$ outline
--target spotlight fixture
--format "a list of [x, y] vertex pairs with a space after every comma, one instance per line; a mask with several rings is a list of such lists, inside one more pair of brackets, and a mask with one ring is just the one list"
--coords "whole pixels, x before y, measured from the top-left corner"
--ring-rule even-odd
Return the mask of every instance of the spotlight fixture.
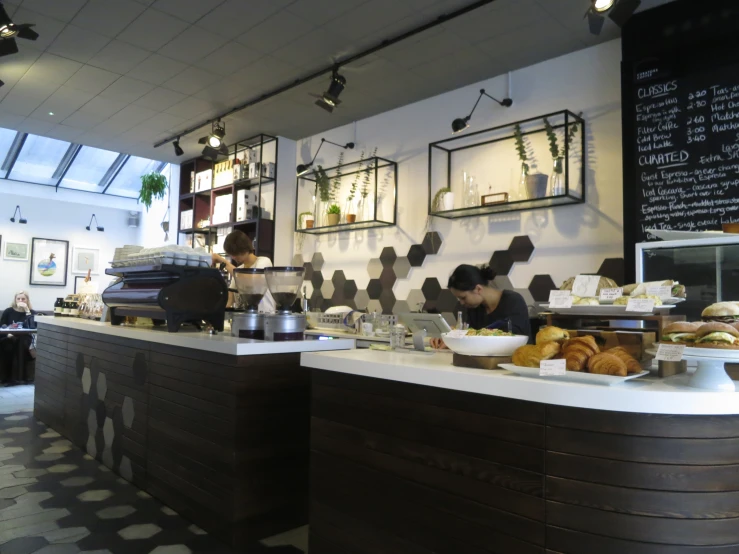
[[16, 222], [16, 218], [15, 217], [17, 213], [19, 216], [18, 223], [21, 224], [27, 224], [27, 219], [23, 218], [22, 215], [19, 205], [17, 205], [13, 215], [10, 219], [10, 221], [14, 223]]
[[15, 40], [16, 37], [29, 40], [36, 40], [40, 35], [31, 29], [35, 24], [15, 24], [10, 18], [0, 2], [0, 56], [10, 55], [18, 52], [18, 47]]
[[86, 228], [87, 231], [91, 231], [92, 223], [93, 219], [94, 221], [95, 219], [96, 229], [99, 232], [104, 232], [104, 227], [100, 226], [99, 225], [95, 214], [92, 214], [92, 216], [90, 222]]
[[486, 96], [504, 107], [510, 107], [513, 103], [512, 99], [508, 98], [504, 98], [503, 100], [499, 100], [486, 93], [485, 89], [480, 89], [480, 94], [469, 115], [463, 118], [457, 118], [452, 123], [453, 134], [457, 134], [465, 129], [469, 126], [469, 122], [479, 102], [483, 96]]
[[346, 85], [346, 79], [338, 73], [338, 66], [333, 70], [330, 84], [328, 90], [314, 103], [331, 114], [335, 107], [339, 105], [341, 102], [338, 98], [341, 93], [344, 89]]
[[181, 148], [179, 140], [181, 139], [177, 138], [178, 139], [173, 142], [174, 151], [176, 156], [181, 156], [184, 154], [184, 150]]
[[205, 146], [201, 154], [214, 160], [220, 155], [227, 156], [228, 154], [228, 148], [223, 142], [226, 133], [225, 130], [225, 123], [222, 123], [220, 119], [212, 123], [212, 130], [211, 134], [205, 137], [201, 137], [198, 142], [205, 145]]
[[623, 26], [641, 4], [641, 0], [591, 0], [591, 6], [586, 13], [591, 34], [596, 35], [600, 34], [604, 25], [606, 15], [619, 27]]
[[343, 149], [352, 149], [356, 146], [354, 142], [349, 142], [344, 145], [339, 144], [322, 138], [321, 143], [318, 148], [313, 158], [309, 163], [305, 164], [299, 164], [296, 169], [297, 176], [299, 177], [308, 173], [313, 165], [322, 146], [324, 142], [337, 146]]

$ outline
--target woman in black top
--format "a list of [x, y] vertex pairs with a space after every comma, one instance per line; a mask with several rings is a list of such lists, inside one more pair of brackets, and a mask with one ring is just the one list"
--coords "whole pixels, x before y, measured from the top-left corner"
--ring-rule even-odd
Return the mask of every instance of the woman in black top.
[[[0, 383], [6, 383], [10, 378], [12, 366], [15, 356], [16, 348], [22, 348], [31, 356], [30, 350], [34, 339], [28, 335], [10, 335], [0, 338]], [[0, 317], [0, 327], [4, 328], [17, 323], [23, 324], [23, 328], [36, 328], [33, 312], [28, 292], [22, 291], [15, 295], [10, 307], [5, 310]]]
[[[485, 328], [509, 330], [515, 334], [530, 336], [531, 332], [528, 308], [522, 296], [514, 291], [506, 290], [499, 290], [491, 287], [489, 283], [495, 276], [493, 270], [487, 266], [480, 268], [470, 265], [460, 265], [453, 272], [448, 282], [448, 288], [466, 309], [463, 319], [472, 329], [481, 329]], [[439, 339], [432, 341], [432, 345], [438, 347], [444, 344]]]

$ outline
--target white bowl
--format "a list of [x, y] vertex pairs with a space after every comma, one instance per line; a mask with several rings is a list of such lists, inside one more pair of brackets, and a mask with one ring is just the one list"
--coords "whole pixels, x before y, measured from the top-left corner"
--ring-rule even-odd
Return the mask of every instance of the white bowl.
[[529, 337], [522, 335], [492, 337], [479, 337], [473, 336], [457, 338], [450, 337], [445, 334], [442, 337], [447, 347], [454, 352], [459, 354], [473, 356], [511, 356], [516, 349], [528, 343]]

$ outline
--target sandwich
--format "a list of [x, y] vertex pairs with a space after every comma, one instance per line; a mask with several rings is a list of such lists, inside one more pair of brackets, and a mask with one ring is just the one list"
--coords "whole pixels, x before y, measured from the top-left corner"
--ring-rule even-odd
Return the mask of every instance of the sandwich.
[[654, 306], [660, 306], [663, 304], [661, 299], [658, 296], [654, 295], [641, 294], [634, 296], [623, 296], [615, 300], [613, 304], [616, 305], [627, 305], [630, 299], [650, 299], [654, 300]]
[[[611, 279], [606, 277], [600, 276], [599, 281], [596, 292], [599, 296], [601, 290], [604, 288], [617, 288], [618, 286], [616, 282]], [[563, 283], [560, 287], [560, 290], [568, 290], [572, 291], [576, 277], [571, 277], [566, 280]]]
[[725, 323], [713, 322], [701, 325], [696, 333], [698, 338], [695, 342], [694, 346], [704, 348], [735, 349], [739, 350], [739, 331], [732, 325]]
[[573, 300], [573, 305], [587, 305], [591, 306], [596, 305], [600, 305], [598, 298], [590, 297], [577, 297], [577, 300]]
[[691, 345], [698, 339], [697, 332], [702, 325], [701, 323], [677, 322], [676, 323], [672, 323], [663, 328], [661, 339], [662, 342], [671, 343]]
[[701, 315], [703, 320], [711, 322], [733, 323], [739, 321], [739, 302], [720, 302], [711, 305], [704, 309]]
[[686, 295], [684, 286], [673, 280], [665, 280], [663, 281], [657, 281], [631, 284], [623, 286], [623, 294], [626, 296], [631, 296], [633, 297], [646, 294], [648, 289], [652, 287], [667, 286], [671, 286], [671, 296], [675, 298], [684, 298]]

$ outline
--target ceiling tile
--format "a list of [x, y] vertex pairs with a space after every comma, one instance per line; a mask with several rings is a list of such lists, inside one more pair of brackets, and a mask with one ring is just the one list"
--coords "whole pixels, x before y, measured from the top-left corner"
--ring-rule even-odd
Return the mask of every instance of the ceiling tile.
[[200, 115], [207, 119], [207, 115], [213, 110], [212, 104], [199, 98], [190, 97], [183, 100], [177, 104], [164, 111], [164, 112], [183, 118], [196, 118]]
[[[371, 33], [384, 30], [389, 25], [413, 15], [412, 11], [406, 6], [396, 0], [374, 0], [360, 6], [355, 9], [336, 18], [322, 28], [326, 31], [350, 36], [355, 39]], [[356, 24], [361, 21], [361, 25]], [[390, 38], [387, 34], [385, 38]]]
[[200, 91], [222, 78], [211, 72], [196, 67], [192, 67], [162, 84], [163, 87], [179, 92], [186, 95], [191, 95]]
[[32, 29], [40, 35], [35, 41], [25, 40], [18, 40], [19, 47], [21, 51], [30, 48], [43, 51], [49, 46], [63, 29], [65, 25], [64, 23], [47, 15], [41, 14], [22, 7], [16, 13], [12, 15], [14, 21], [21, 23], [32, 23], [36, 26]]
[[202, 59], [214, 51], [227, 42], [226, 38], [193, 26], [191, 26], [159, 50], [159, 53], [177, 60], [188, 63], [193, 63]]
[[263, 55], [259, 52], [246, 47], [236, 42], [229, 42], [194, 65], [224, 76], [230, 76], [256, 60]]
[[127, 76], [141, 80], [155, 85], [159, 85], [182, 72], [187, 68], [186, 64], [158, 54], [153, 54], [128, 73]]
[[134, 101], [151, 91], [155, 86], [126, 76], [122, 76], [99, 95], [104, 98], [116, 101], [129, 103]]
[[161, 133], [156, 130], [139, 125], [121, 134], [119, 138], [125, 141], [136, 141], [155, 142], [159, 137]]
[[403, 67], [411, 68], [447, 55], [464, 47], [469, 46], [469, 43], [450, 31], [445, 31], [442, 32], [418, 42], [408, 45], [400, 45], [390, 48], [377, 54]]
[[[232, 79], [225, 78], [200, 91], [193, 96], [207, 101], [214, 105], [220, 105], [227, 107], [230, 103], [229, 101], [233, 99], [246, 99], [247, 96], [251, 96], [242, 84]], [[238, 103], [236, 100], [232, 103]]]
[[28, 133], [38, 135], [47, 136], [47, 131], [56, 125], [54, 122], [37, 119], [32, 117], [28, 117], [19, 126], [18, 130]]
[[231, 39], [238, 37], [248, 30], [256, 26], [289, 3], [292, 0], [251, 0], [247, 2], [240, 0], [228, 0], [205, 15], [197, 22], [197, 26]]
[[53, 93], [60, 88], [61, 84], [56, 83], [40, 79], [36, 76], [25, 75], [24, 77], [17, 82], [15, 86], [12, 87], [12, 91], [19, 94], [27, 94], [36, 97], [48, 98]]
[[60, 140], [73, 141], [85, 131], [81, 129], [62, 124], [57, 124], [52, 127], [43, 134], [48, 137]]
[[303, 73], [293, 65], [269, 56], [264, 56], [248, 66], [243, 70], [235, 75], [231, 76], [236, 82], [243, 84], [246, 88], [256, 84], [268, 83], [272, 89], [288, 80], [293, 80], [299, 77]]
[[94, 94], [85, 92], [65, 86], [62, 86], [53, 94], [48, 98], [33, 112], [33, 116], [40, 119], [51, 121], [55, 123], [60, 123], [69, 116], [94, 97]]
[[117, 35], [139, 15], [145, 10], [145, 6], [131, 0], [89, 0], [85, 6], [81, 9], [72, 21], [73, 24], [112, 38]]
[[134, 104], [157, 111], [163, 111], [173, 106], [183, 100], [187, 96], [183, 94], [166, 88], [158, 87], [137, 100]]
[[191, 23], [195, 22], [225, 2], [222, 0], [157, 0], [152, 6], [162, 12], [166, 12]]
[[188, 28], [187, 22], [181, 20], [153, 9], [147, 9], [116, 38], [151, 51], [157, 51], [166, 44]]
[[322, 25], [335, 18], [367, 2], [369, 0], [344, 0], [340, 1], [332, 0], [297, 0], [286, 8], [290, 12], [315, 25]]
[[[23, 77], [24, 77], [29, 70], [42, 54], [35, 50], [25, 49], [14, 55], [9, 59], [2, 61], [2, 79], [5, 83], [5, 88], [9, 89]], [[0, 93], [3, 91], [0, 88]]]
[[65, 119], [63, 120], [63, 124], [71, 128], [79, 129], [81, 132], [92, 129], [106, 120], [108, 116], [101, 116], [90, 113], [86, 113], [78, 110]]
[[65, 85], [72, 88], [90, 93], [97, 94], [104, 90], [120, 77], [118, 74], [91, 66], [85, 65], [66, 82]]
[[270, 53], [298, 39], [314, 29], [314, 25], [287, 10], [282, 10], [267, 19], [236, 38], [237, 42], [263, 53]]
[[150, 56], [150, 52], [119, 40], [113, 40], [108, 44], [91, 59], [87, 64], [109, 70], [119, 74], [124, 74], [130, 71], [144, 60]]
[[84, 66], [82, 64], [56, 55], [45, 53], [40, 56], [30, 68], [24, 77], [52, 83], [63, 84]]
[[[0, 126], [5, 128], [12, 129], [17, 129], [26, 117], [7, 113], [3, 113], [0, 111]], [[1, 110], [2, 106], [0, 106], [0, 110]]]
[[105, 98], [99, 95], [90, 100], [75, 113], [80, 113], [97, 117], [102, 120], [107, 119], [127, 106], [127, 103]]
[[22, 7], [64, 22], [69, 22], [85, 4], [87, 0], [65, 0], [61, 2], [58, 0], [24, 0]]
[[455, 33], [462, 38], [472, 43], [490, 39], [498, 35], [510, 32], [528, 25], [537, 20], [552, 19], [535, 0], [518, 0], [514, 3], [510, 3], [503, 9], [496, 1], [491, 4], [468, 13], [444, 24], [444, 28]]
[[108, 120], [95, 127], [92, 131], [112, 135], [119, 135], [146, 120], [155, 116], [158, 112], [134, 105], [129, 105], [109, 118]]
[[51, 53], [83, 63], [87, 62], [109, 42], [109, 38], [89, 30], [80, 28], [69, 24], [59, 35], [47, 50]]
[[187, 119], [179, 117], [166, 113], [158, 113], [158, 114], [144, 121], [138, 125], [138, 127], [147, 128], [159, 132], [164, 132], [185, 127]]

